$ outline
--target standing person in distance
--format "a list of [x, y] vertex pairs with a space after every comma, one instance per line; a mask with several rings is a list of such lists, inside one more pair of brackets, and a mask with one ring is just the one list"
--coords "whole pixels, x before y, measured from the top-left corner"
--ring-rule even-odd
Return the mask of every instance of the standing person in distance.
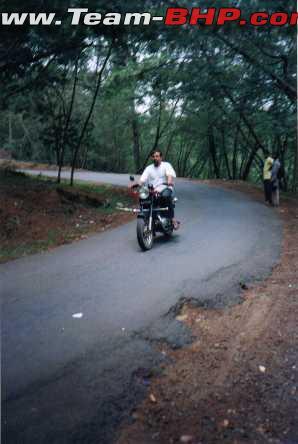
[[265, 152], [266, 158], [264, 163], [263, 172], [264, 191], [265, 197], [265, 203], [272, 205], [272, 191], [271, 176], [271, 172], [273, 164], [274, 161], [272, 157], [270, 156], [268, 151]]
[[274, 159], [271, 172], [271, 181], [272, 199], [272, 203], [275, 207], [279, 206], [279, 196], [281, 173], [281, 162], [280, 164], [278, 153], [275, 153], [273, 157]]

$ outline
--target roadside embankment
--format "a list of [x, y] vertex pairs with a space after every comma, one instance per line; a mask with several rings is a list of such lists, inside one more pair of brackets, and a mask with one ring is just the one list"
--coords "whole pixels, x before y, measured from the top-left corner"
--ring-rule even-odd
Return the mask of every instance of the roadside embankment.
[[[205, 309], [185, 304], [176, 318], [191, 328], [194, 340], [190, 346], [177, 350], [163, 349], [172, 363], [164, 365], [163, 375], [151, 379], [147, 397], [131, 415], [131, 424], [123, 424], [116, 444], [183, 443], [270, 443], [281, 444], [298, 442], [298, 302], [298, 202], [294, 199], [283, 199], [280, 208], [271, 210], [278, 212], [284, 223], [284, 234], [282, 255], [279, 263], [264, 282], [248, 286], [242, 282], [243, 303], [220, 310]], [[215, 182], [213, 186], [223, 186], [232, 190], [247, 193], [253, 198], [262, 201], [263, 195], [256, 187], [240, 183], [235, 184]]]

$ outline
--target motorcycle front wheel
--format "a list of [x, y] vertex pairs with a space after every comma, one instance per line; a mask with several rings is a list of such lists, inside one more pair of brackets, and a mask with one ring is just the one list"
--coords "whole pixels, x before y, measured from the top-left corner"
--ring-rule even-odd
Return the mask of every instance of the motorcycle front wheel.
[[149, 230], [148, 223], [144, 221], [145, 220], [140, 218], [138, 219], [137, 220], [137, 236], [138, 242], [140, 246], [143, 251], [146, 251], [151, 249], [153, 244], [153, 234], [152, 230]]

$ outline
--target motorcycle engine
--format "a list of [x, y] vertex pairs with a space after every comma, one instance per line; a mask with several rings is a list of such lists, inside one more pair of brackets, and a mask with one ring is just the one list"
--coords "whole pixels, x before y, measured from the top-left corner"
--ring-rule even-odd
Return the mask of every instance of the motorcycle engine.
[[167, 218], [163, 217], [159, 217], [159, 220], [161, 224], [163, 229], [166, 231], [170, 228], [170, 220]]

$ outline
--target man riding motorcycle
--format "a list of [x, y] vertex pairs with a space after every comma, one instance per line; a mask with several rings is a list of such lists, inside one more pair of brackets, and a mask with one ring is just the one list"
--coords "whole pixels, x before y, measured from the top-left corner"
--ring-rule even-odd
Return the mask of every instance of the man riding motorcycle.
[[176, 231], [179, 227], [180, 223], [174, 218], [173, 189], [174, 185], [174, 178], [177, 176], [171, 164], [162, 160], [162, 152], [159, 150], [155, 150], [152, 154], [153, 164], [146, 167], [138, 183], [134, 183], [130, 186], [131, 188], [144, 185], [146, 183], [150, 183], [159, 194], [162, 202], [166, 203], [169, 209], [169, 216], [172, 220], [173, 226]]

